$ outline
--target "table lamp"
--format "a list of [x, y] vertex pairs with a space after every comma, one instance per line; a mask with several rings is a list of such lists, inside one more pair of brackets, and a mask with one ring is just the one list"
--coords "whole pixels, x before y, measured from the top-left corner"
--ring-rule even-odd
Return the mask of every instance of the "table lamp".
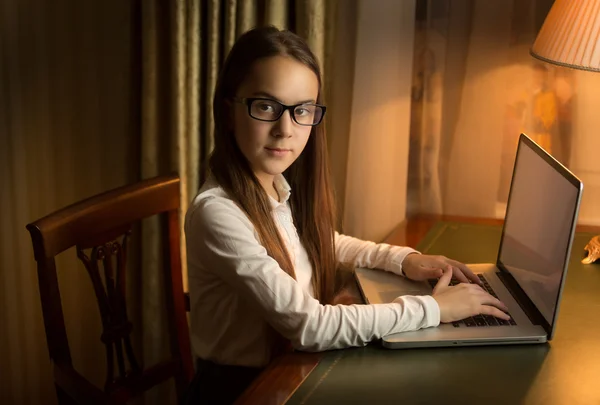
[[[600, 0], [555, 0], [530, 51], [532, 56], [545, 62], [570, 68], [598, 72], [600, 73]], [[581, 262], [588, 264], [600, 259], [600, 236], [594, 236], [585, 247], [587, 255]]]

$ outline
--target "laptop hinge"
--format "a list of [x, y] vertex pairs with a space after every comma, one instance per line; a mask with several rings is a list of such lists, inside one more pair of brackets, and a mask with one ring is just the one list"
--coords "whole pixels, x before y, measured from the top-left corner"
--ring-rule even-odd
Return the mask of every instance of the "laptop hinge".
[[541, 313], [534, 304], [507, 269], [504, 268], [501, 263], [497, 263], [497, 267], [500, 271], [496, 273], [498, 277], [520, 306], [533, 324], [542, 326], [547, 333], [550, 334], [550, 326]]

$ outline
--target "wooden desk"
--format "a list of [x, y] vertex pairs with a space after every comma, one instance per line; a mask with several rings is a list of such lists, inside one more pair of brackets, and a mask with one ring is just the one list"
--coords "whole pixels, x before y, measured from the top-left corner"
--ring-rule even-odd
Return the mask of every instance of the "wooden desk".
[[[285, 355], [275, 360], [259, 377], [238, 400], [236, 404], [283, 404], [303, 382], [318, 364], [325, 354], [319, 353], [301, 353], [297, 352]], [[471, 218], [447, 216], [418, 216], [405, 221], [400, 225], [385, 239], [386, 243], [405, 246], [416, 246], [423, 238], [434, 224], [440, 220], [479, 224], [500, 225], [502, 221], [494, 219]], [[598, 382], [598, 376], [591, 376], [585, 381], [581, 381], [581, 384], [589, 384], [592, 390]], [[578, 227], [579, 232], [593, 232], [600, 233], [600, 228], [586, 227]], [[589, 354], [600, 359], [597, 351]], [[589, 270], [600, 271], [600, 267]], [[596, 311], [600, 313], [600, 308], [595, 308]], [[600, 336], [597, 342], [600, 346]]]

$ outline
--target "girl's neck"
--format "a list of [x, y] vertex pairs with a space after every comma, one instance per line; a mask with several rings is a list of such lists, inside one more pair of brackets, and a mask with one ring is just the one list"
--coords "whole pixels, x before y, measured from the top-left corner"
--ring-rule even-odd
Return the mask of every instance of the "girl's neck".
[[263, 188], [267, 193], [267, 194], [273, 198], [277, 201], [280, 202], [280, 197], [275, 187], [274, 180], [275, 176], [269, 175], [265, 176], [257, 176], [259, 181]]

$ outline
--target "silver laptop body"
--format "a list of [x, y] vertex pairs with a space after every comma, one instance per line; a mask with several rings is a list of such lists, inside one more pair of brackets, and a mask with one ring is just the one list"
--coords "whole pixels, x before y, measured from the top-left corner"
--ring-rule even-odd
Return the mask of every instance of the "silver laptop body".
[[[437, 327], [389, 335], [382, 339], [383, 346], [392, 349], [424, 347], [541, 343], [551, 340], [554, 333], [576, 225], [583, 188], [582, 182], [567, 169], [525, 135], [521, 134], [517, 151], [505, 219], [496, 264], [467, 264], [475, 273], [483, 275], [500, 300], [507, 305], [515, 325], [484, 325], [472, 326], [472, 317], [468, 326], [463, 323], [441, 324]], [[401, 295], [431, 295], [433, 287], [427, 282], [417, 282], [380, 270], [357, 268], [356, 277], [364, 299], [368, 304], [387, 303]]]

